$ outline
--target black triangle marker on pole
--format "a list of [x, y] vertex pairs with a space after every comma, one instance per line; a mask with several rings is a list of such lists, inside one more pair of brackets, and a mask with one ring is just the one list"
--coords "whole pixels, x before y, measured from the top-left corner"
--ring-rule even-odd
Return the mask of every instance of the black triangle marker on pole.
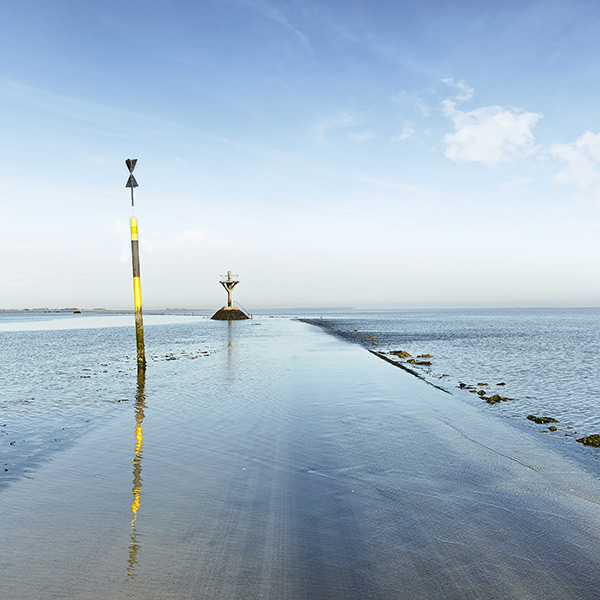
[[138, 229], [137, 220], [133, 215], [134, 199], [134, 188], [138, 187], [138, 183], [132, 173], [137, 163], [137, 159], [126, 159], [126, 165], [130, 173], [129, 177], [126, 184], [126, 188], [130, 188], [132, 211], [132, 216], [130, 222], [131, 230], [132, 259], [135, 315], [136, 332], [137, 354], [138, 376], [144, 373], [146, 366], [143, 330], [143, 322], [141, 288], [141, 283], [139, 257]]

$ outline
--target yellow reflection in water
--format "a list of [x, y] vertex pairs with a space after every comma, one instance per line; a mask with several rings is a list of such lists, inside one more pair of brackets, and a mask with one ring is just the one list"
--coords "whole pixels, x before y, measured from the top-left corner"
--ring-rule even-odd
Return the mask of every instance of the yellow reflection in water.
[[145, 415], [144, 410], [146, 409], [145, 384], [145, 370], [138, 370], [137, 391], [136, 395], [135, 414], [136, 425], [135, 428], [135, 447], [133, 461], [133, 483], [132, 490], [133, 498], [131, 509], [133, 516], [131, 523], [131, 532], [127, 572], [129, 577], [133, 580], [136, 576], [137, 556], [140, 546], [137, 532], [135, 526], [138, 511], [141, 505], [142, 471], [143, 422]]

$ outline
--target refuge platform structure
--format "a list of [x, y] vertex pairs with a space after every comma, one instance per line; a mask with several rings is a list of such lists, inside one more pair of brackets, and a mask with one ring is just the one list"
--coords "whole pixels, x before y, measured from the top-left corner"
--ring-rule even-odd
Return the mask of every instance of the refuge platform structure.
[[231, 297], [233, 288], [240, 282], [232, 276], [231, 271], [227, 271], [227, 279], [223, 278], [220, 282], [227, 292], [228, 298], [227, 306], [223, 306], [210, 318], [216, 320], [242, 320], [250, 318], [247, 313], [237, 306], [233, 306]]

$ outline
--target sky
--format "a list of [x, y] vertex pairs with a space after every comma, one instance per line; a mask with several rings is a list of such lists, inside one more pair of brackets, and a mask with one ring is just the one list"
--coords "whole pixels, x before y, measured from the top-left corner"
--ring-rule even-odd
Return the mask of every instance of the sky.
[[287, 307], [427, 308], [432, 307], [600, 306], [600, 4], [595, 0], [506, 0], [502, 2], [419, 0], [102, 0], [0, 0], [0, 274], [0, 308], [73, 307], [132, 308], [133, 296], [126, 158], [136, 158], [135, 215], [139, 226], [143, 308], [220, 308], [227, 299], [219, 280], [229, 269], [241, 279], [232, 297], [248, 309]]

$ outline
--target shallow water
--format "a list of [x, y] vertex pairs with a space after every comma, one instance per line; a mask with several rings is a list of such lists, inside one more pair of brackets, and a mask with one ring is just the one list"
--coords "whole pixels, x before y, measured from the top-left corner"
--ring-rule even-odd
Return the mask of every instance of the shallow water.
[[[316, 328], [286, 319], [228, 323], [200, 320], [147, 327], [147, 355], [152, 359], [144, 378], [136, 378], [134, 358], [116, 360], [133, 345], [133, 327], [96, 334], [99, 356], [110, 358], [102, 392], [86, 386], [102, 376], [80, 379], [81, 364], [73, 357], [66, 361], [61, 387], [82, 392], [82, 409], [95, 407], [94, 429], [71, 439], [71, 446], [51, 454], [25, 477], [0, 490], [0, 564], [3, 574], [2, 591], [10, 598], [51, 599], [268, 599], [272, 600], [430, 598], [445, 600], [530, 600], [592, 597], [600, 582], [597, 552], [600, 528], [600, 481], [536, 441], [451, 395], [441, 393], [375, 357]], [[126, 402], [101, 402], [108, 394], [122, 395]], [[83, 356], [85, 335], [75, 347]], [[59, 415], [68, 422], [69, 408]]]
[[[123, 411], [123, 405], [135, 401], [135, 390], [130, 384], [137, 370], [133, 316], [29, 315], [0, 316], [0, 469], [0, 485], [35, 467], [48, 453], [68, 445], [82, 433], [114, 414]], [[166, 315], [146, 315], [145, 320], [146, 357], [149, 363], [175, 360], [188, 361], [197, 359], [212, 351], [208, 332], [201, 326], [207, 318]]]
[[518, 309], [458, 310], [356, 311], [323, 316], [318, 322], [333, 331], [372, 350], [383, 352], [402, 349], [415, 357], [421, 354], [433, 354], [430, 367], [411, 367], [431, 381], [471, 403], [482, 404], [475, 395], [456, 389], [460, 381], [474, 386], [478, 383], [490, 384], [482, 387], [488, 396], [496, 393], [517, 400], [485, 407], [505, 417], [524, 417], [530, 414], [552, 416], [560, 421], [562, 434], [582, 436], [600, 432], [600, 374], [597, 367], [600, 350], [600, 309]]
[[[431, 367], [410, 367], [466, 402], [524, 426], [535, 433], [548, 430], [524, 419], [529, 414], [551, 416], [560, 421], [552, 438], [565, 437], [570, 444], [578, 437], [600, 432], [600, 376], [595, 366], [600, 352], [600, 309], [492, 309], [488, 310], [401, 310], [387, 311], [325, 310], [317, 312], [283, 311], [269, 315], [285, 320], [294, 315], [312, 318], [325, 327], [370, 350], [385, 352], [402, 348], [414, 356], [425, 353], [433, 355]], [[0, 485], [34, 468], [47, 453], [65, 447], [84, 432], [135, 401], [135, 389], [130, 385], [136, 370], [133, 315], [81, 314], [0, 313], [0, 469]], [[214, 352], [225, 352], [216, 333], [222, 325], [203, 315], [146, 314], [145, 319], [146, 352], [149, 364], [179, 360], [187, 364]], [[471, 393], [457, 388], [460, 381], [470, 384], [484, 382], [487, 395], [497, 393], [516, 400], [490, 406]], [[229, 336], [257, 331], [245, 323], [227, 331]], [[268, 316], [263, 314], [249, 324], [257, 325]]]

